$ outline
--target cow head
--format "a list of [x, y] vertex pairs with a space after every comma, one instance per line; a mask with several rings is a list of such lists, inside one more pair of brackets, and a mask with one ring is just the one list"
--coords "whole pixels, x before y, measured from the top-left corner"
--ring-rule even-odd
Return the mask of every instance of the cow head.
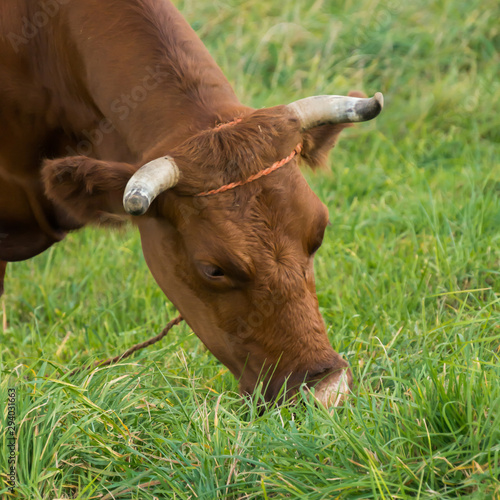
[[[347, 364], [331, 347], [318, 306], [314, 282], [313, 257], [321, 244], [328, 221], [328, 211], [308, 186], [290, 152], [296, 150], [311, 166], [320, 163], [347, 123], [373, 118], [381, 111], [382, 97], [378, 93], [373, 99], [324, 97], [304, 99], [290, 105], [256, 111], [231, 124], [199, 132], [169, 152], [160, 144], [150, 151], [143, 167], [79, 157], [48, 161], [44, 167], [44, 178], [48, 196], [84, 223], [131, 214], [140, 232], [145, 260], [158, 284], [206, 346], [239, 379], [242, 392], [251, 393], [259, 381], [264, 381], [265, 399], [275, 399], [285, 382], [292, 393], [303, 383], [315, 388], [316, 397], [327, 406], [335, 406], [349, 390], [351, 374]], [[268, 174], [267, 168], [286, 157], [287, 165]], [[223, 186], [223, 191], [209, 194]]]

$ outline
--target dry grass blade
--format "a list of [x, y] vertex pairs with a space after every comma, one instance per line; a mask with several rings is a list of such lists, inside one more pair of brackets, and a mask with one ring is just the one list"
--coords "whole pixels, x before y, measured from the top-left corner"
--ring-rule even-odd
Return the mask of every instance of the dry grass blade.
[[131, 492], [133, 492], [137, 489], [145, 489], [160, 485], [162, 481], [154, 480], [144, 483], [137, 485], [139, 486], [124, 489], [120, 490], [121, 489], [115, 490], [115, 491], [104, 496], [101, 500], [112, 500], [119, 497], [123, 496]]
[[[179, 315], [168, 323], [161, 333], [147, 341], [135, 345], [120, 355], [103, 361], [96, 361], [93, 366], [94, 368], [108, 366], [119, 362], [120, 361], [129, 357], [136, 352], [152, 345], [162, 340], [174, 326], [178, 325], [183, 319], [181, 315]], [[82, 367], [74, 370], [69, 373], [70, 377], [84, 370], [89, 369], [93, 367]]]

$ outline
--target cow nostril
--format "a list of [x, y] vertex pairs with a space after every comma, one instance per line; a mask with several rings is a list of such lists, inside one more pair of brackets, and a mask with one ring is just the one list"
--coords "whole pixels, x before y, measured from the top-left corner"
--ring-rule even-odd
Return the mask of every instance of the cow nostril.
[[319, 371], [312, 373], [308, 373], [308, 374], [305, 381], [308, 386], [313, 387], [331, 374], [331, 369], [329, 368], [324, 368]]

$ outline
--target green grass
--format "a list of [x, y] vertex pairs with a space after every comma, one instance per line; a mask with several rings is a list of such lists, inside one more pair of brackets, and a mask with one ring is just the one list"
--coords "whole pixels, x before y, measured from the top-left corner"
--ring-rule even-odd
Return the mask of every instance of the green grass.
[[70, 237], [41, 256], [9, 267], [5, 306], [9, 327], [0, 333], [0, 496], [6, 497], [6, 388], [17, 388], [19, 499], [79, 498], [163, 499], [214, 498], [386, 499], [393, 498], [500, 498], [500, 113], [500, 8], [496, 0], [388, 2], [369, 0], [335, 2], [314, 0], [177, 2], [233, 84], [242, 101], [257, 107], [285, 103], [311, 94], [384, 91], [387, 105], [378, 120], [347, 131], [331, 158], [331, 169], [318, 173], [304, 172], [316, 192], [328, 206], [332, 223], [315, 261], [318, 297], [333, 346], [350, 361], [356, 381], [354, 393], [345, 407], [331, 414], [308, 404], [257, 411], [255, 402], [240, 399], [235, 379], [201, 344], [185, 325], [175, 328], [164, 342], [116, 366], [98, 369], [69, 378], [60, 374], [68, 368], [116, 354], [158, 332], [176, 313], [154, 283], [143, 260], [137, 233], [88, 229]]

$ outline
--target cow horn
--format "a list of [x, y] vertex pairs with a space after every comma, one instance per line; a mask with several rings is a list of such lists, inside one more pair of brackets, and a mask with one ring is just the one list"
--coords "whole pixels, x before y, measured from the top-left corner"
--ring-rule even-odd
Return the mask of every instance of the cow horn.
[[146, 212], [153, 201], [159, 194], [176, 185], [179, 179], [180, 172], [173, 158], [169, 157], [163, 157], [152, 161], [141, 167], [130, 179], [125, 189], [123, 200], [123, 204], [126, 212], [132, 215], [142, 215]]
[[294, 102], [287, 106], [297, 117], [300, 120], [302, 132], [320, 125], [368, 121], [374, 118], [379, 114], [383, 107], [383, 97], [382, 93], [378, 92], [371, 98], [360, 98], [344, 96], [330, 95], [308, 97]]

